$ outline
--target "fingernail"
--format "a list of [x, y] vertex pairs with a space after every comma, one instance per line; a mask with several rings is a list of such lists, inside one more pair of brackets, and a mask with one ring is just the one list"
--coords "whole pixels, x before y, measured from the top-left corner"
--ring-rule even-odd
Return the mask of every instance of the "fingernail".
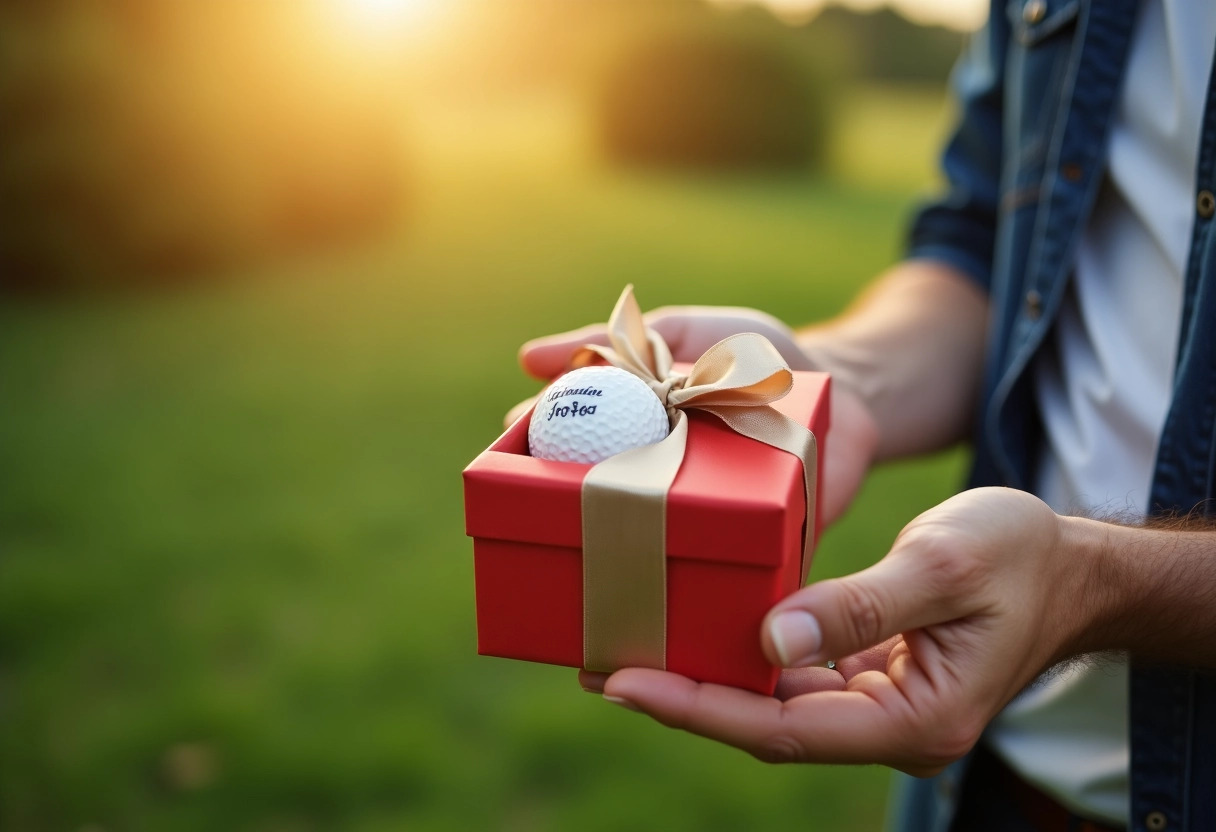
[[606, 683], [611, 674], [586, 671], [580, 671], [579, 677], [580, 685], [584, 692], [598, 694], [602, 694]]
[[624, 708], [631, 711], [640, 712], [640, 709], [632, 702], [624, 698], [605, 694], [602, 698], [606, 701]]
[[820, 648], [822, 640], [821, 629], [816, 619], [806, 611], [796, 610], [781, 613], [773, 617], [769, 625], [769, 633], [779, 658], [783, 667], [789, 668], [802, 666], [814, 659]]

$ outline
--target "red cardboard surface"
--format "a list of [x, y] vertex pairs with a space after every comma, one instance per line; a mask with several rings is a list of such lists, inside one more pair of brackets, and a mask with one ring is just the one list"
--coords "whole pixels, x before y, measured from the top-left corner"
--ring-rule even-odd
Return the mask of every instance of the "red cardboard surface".
[[[768, 608], [798, 587], [805, 510], [801, 466], [797, 457], [737, 434], [711, 415], [691, 410], [686, 456], [667, 498], [668, 596], [667, 669], [695, 678], [772, 693], [778, 671], [767, 663], [760, 650], [759, 627]], [[527, 413], [464, 471], [467, 533], [474, 538], [479, 653], [578, 667], [582, 666], [581, 483], [590, 465], [540, 460], [527, 455]], [[829, 380], [826, 374], [797, 372], [793, 390], [773, 407], [811, 428], [817, 437], [821, 477], [828, 425]], [[818, 521], [809, 532], [818, 537]]]

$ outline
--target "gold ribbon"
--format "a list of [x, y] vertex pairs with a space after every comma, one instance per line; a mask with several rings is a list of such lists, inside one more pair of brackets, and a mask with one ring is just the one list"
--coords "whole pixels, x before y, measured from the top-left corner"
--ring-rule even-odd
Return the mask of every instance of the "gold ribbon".
[[631, 287], [626, 286], [607, 324], [611, 348], [586, 344], [573, 359], [574, 367], [590, 365], [597, 357], [639, 376], [666, 405], [672, 430], [666, 439], [610, 457], [589, 470], [582, 487], [583, 586], [584, 592], [584, 668], [607, 673], [626, 666], [666, 667], [666, 495], [682, 463], [687, 439], [687, 408], [710, 412], [740, 434], [794, 454], [802, 461], [807, 521], [801, 565], [801, 582], [805, 583], [814, 543], [816, 439], [810, 430], [767, 405], [788, 394], [794, 381], [790, 368], [769, 341], [756, 333], [736, 334], [715, 344], [698, 359], [687, 376], [674, 371], [671, 351], [658, 333], [646, 326]]

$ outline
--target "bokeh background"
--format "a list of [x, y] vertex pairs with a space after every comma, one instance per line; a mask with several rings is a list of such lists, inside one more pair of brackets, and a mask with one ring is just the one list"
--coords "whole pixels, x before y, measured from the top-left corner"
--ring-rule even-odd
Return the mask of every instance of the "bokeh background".
[[[773, 8], [683, 0], [0, 0], [0, 830], [30, 830], [593, 830], [876, 829], [883, 815], [888, 776], [883, 768], [771, 767], [694, 737], [669, 731], [578, 691], [573, 670], [475, 656], [471, 547], [463, 533], [460, 470], [499, 433], [503, 412], [538, 388], [515, 367], [523, 339], [604, 319], [624, 283], [633, 282], [644, 308], [676, 303], [755, 305], [795, 325], [836, 313], [867, 278], [898, 256], [903, 224], [916, 199], [934, 187], [933, 152], [949, 117], [942, 83], [978, 13], [974, 2], [905, 3], [904, 12], [775, 2]], [[966, 459], [954, 452], [876, 473], [849, 516], [823, 538], [813, 577], [849, 573], [881, 556], [902, 524], [955, 489]]]

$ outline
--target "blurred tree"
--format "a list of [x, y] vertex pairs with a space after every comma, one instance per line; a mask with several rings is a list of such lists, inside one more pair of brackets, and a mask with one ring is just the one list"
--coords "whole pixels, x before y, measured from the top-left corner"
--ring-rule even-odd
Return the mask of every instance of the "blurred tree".
[[789, 30], [761, 11], [724, 15], [719, 13], [690, 25], [666, 28], [624, 46], [606, 68], [596, 102], [597, 132], [605, 156], [618, 163], [714, 170], [805, 167], [821, 161], [830, 115], [829, 90], [810, 53], [794, 53]]
[[861, 14], [833, 4], [801, 29], [808, 48], [830, 55], [832, 61], [850, 69], [857, 77], [868, 80], [899, 82], [941, 82], [945, 80], [963, 46], [965, 34], [942, 27], [917, 25], [888, 7]]
[[888, 8], [861, 14], [834, 5], [803, 26], [786, 26], [758, 7], [716, 8], [704, 3], [681, 3], [664, 7], [665, 15], [634, 16], [646, 22], [612, 41], [609, 61], [605, 61], [595, 101], [596, 133], [607, 158], [617, 163], [709, 169], [783, 168], [814, 166], [821, 161], [836, 97], [844, 83], [862, 81], [943, 83], [965, 40], [960, 32], [914, 24]]

